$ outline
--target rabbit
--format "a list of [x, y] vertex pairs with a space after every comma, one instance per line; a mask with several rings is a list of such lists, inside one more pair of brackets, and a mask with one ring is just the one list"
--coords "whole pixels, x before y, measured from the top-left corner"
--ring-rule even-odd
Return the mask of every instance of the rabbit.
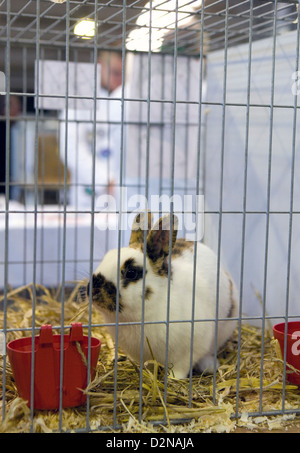
[[[109, 324], [108, 329], [113, 338], [118, 335], [118, 347], [134, 361], [146, 361], [154, 359], [163, 365], [167, 364], [170, 374], [177, 379], [183, 379], [189, 376], [191, 365], [194, 371], [208, 373], [219, 367], [219, 361], [215, 362], [215, 331], [217, 279], [218, 261], [214, 252], [203, 243], [197, 242], [196, 269], [194, 285], [194, 243], [177, 237], [178, 225], [178, 216], [166, 214], [153, 227], [151, 212], [147, 214], [139, 213], [134, 220], [128, 247], [108, 251], [92, 275], [92, 301], [102, 314], [105, 321]], [[229, 340], [237, 324], [238, 300], [237, 289], [230, 275], [220, 267], [219, 276], [219, 291], [218, 318], [226, 319], [217, 323], [217, 350]], [[89, 295], [90, 282], [86, 288]], [[145, 250], [144, 254], [144, 238], [146, 234]], [[191, 349], [191, 340], [193, 334], [193, 346]], [[117, 287], [119, 287], [119, 295], [117, 298]], [[116, 318], [119, 325], [116, 330]], [[193, 285], [195, 287], [193, 299]]]

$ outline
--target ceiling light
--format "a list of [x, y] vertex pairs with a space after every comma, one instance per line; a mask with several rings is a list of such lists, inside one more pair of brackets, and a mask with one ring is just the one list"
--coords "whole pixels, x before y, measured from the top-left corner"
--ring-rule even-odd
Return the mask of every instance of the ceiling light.
[[92, 20], [83, 20], [79, 22], [78, 22], [74, 28], [74, 33], [78, 36], [82, 37], [84, 39], [88, 39], [94, 36], [95, 34], [95, 22]]
[[197, 0], [193, 1], [189, 0], [152, 0], [151, 2], [147, 3], [136, 21], [138, 28], [132, 31], [129, 35], [126, 44], [126, 48], [129, 50], [144, 51], [149, 51], [149, 31], [151, 27], [151, 51], [159, 51], [163, 42], [164, 36], [169, 32], [177, 27], [179, 28], [189, 23], [192, 19], [192, 15], [196, 10], [200, 8], [202, 4], [202, 0]]
[[136, 21], [137, 25], [144, 26], [150, 26], [150, 22], [153, 28], [165, 29], [165, 32], [171, 29], [175, 29], [177, 24], [178, 28], [191, 20], [191, 13], [195, 12], [195, 8], [199, 8], [202, 2], [199, 0], [195, 1], [183, 0], [170, 0], [166, 1], [158, 0], [153, 0], [152, 2], [147, 4], [141, 14]]
[[[141, 28], [132, 30], [130, 33], [126, 42], [126, 46], [127, 50], [145, 52], [149, 51], [149, 28], [143, 27]], [[158, 52], [162, 46], [163, 40], [163, 34], [158, 31], [156, 32], [152, 30], [151, 37], [151, 52]]]

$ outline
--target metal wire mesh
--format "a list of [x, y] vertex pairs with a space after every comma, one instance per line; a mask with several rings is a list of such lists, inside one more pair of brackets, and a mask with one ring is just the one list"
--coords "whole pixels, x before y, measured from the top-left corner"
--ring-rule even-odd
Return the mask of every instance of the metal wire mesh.
[[[10, 289], [33, 282], [32, 326], [19, 331], [35, 336], [39, 330], [35, 318], [38, 285], [61, 287], [61, 333], [65, 328], [64, 295], [83, 276], [90, 281], [88, 336], [91, 342], [92, 316], [92, 274], [108, 250], [117, 247], [119, 266], [121, 262], [121, 249], [129, 240], [129, 219], [133, 209], [127, 202], [131, 195], [144, 196], [147, 201], [152, 195], [204, 197], [205, 230], [202, 239], [215, 250], [218, 262], [216, 297], [215, 340], [216, 346], [221, 320], [218, 300], [221, 262], [225, 261], [238, 286], [239, 296], [236, 408], [232, 416], [239, 417], [239, 372], [243, 321], [254, 323], [262, 329], [261, 366], [263, 371], [264, 335], [267, 321], [299, 319], [297, 259], [300, 244], [295, 232], [299, 226], [299, 188], [296, 177], [299, 169], [297, 126], [298, 122], [297, 74], [299, 63], [298, 1], [160, 1], [84, 1], [70, 0], [60, 4], [41, 0], [3, 0], [0, 5], [1, 72], [5, 85], [0, 87], [2, 105], [1, 192], [1, 227], [0, 284], [3, 295], [3, 335], [16, 331], [7, 322]], [[114, 51], [121, 57], [120, 84], [112, 98], [109, 91], [100, 91], [99, 53], [109, 51], [109, 64]], [[263, 408], [263, 372], [260, 383], [260, 406], [255, 415], [300, 413], [285, 407], [285, 375], [282, 391], [282, 409], [271, 411]], [[115, 343], [113, 426], [103, 428], [120, 428], [117, 414], [118, 358], [118, 333]], [[113, 229], [107, 226], [107, 206], [113, 185], [116, 204]], [[91, 36], [76, 35], [75, 26], [84, 19], [93, 23]], [[118, 332], [121, 280], [117, 273], [116, 328]], [[145, 312], [147, 278], [143, 275], [142, 320]], [[3, 354], [3, 402], [5, 398], [7, 356]], [[261, 291], [262, 306], [255, 306], [253, 286]], [[216, 400], [216, 368], [212, 378], [212, 402]], [[60, 376], [60, 430], [62, 426], [62, 370]], [[168, 345], [171, 321], [168, 312], [166, 324], [166, 345]], [[31, 379], [31, 417], [33, 421], [34, 383]], [[82, 158], [83, 141], [88, 142], [89, 157]], [[139, 395], [139, 420], [143, 419], [142, 390]], [[88, 176], [80, 180], [80, 169], [89, 164]], [[90, 429], [88, 396], [86, 406], [86, 430]], [[99, 115], [99, 105], [105, 102], [105, 116]], [[197, 323], [194, 312], [190, 321], [192, 332]], [[20, 101], [16, 116], [12, 99]], [[195, 252], [193, 274], [196, 282], [197, 268]], [[194, 204], [188, 210], [195, 218], [197, 214]], [[141, 339], [148, 323], [141, 322]], [[100, 173], [96, 164], [99, 154], [102, 160]], [[190, 404], [192, 397], [192, 378], [189, 383]], [[88, 378], [92, 372], [88, 352]], [[171, 278], [169, 274], [168, 303], [169, 308]], [[32, 376], [36, 364], [32, 353]], [[141, 340], [141, 362], [145, 351]], [[111, 147], [115, 152], [115, 162], [111, 157]], [[84, 114], [78, 113], [85, 101]], [[195, 347], [191, 333], [191, 351]], [[6, 407], [3, 403], [2, 414], [4, 419]], [[138, 384], [143, 387], [143, 373]], [[63, 370], [63, 353], [59, 362]], [[190, 375], [194, 364], [191, 356]], [[277, 151], [278, 143], [285, 151]], [[178, 209], [174, 202], [169, 209]]]

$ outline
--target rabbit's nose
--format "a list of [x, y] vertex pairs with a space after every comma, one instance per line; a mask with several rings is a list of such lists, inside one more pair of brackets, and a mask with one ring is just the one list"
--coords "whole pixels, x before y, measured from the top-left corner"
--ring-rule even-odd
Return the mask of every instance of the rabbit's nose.
[[92, 282], [92, 286], [93, 290], [98, 290], [104, 285], [105, 281], [104, 277], [100, 273], [96, 275], [93, 275]]
[[89, 281], [86, 288], [86, 293], [88, 297], [90, 293], [90, 286], [92, 282], [92, 294], [99, 292], [99, 291], [103, 284], [103, 280], [104, 280], [101, 274], [97, 274], [99, 275], [93, 275], [92, 280], [93, 281]]

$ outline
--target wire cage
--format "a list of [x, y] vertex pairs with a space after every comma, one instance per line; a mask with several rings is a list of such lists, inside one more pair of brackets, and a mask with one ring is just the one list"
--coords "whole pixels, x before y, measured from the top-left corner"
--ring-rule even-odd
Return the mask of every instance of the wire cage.
[[[116, 430], [143, 431], [181, 427], [189, 432], [211, 430], [232, 431], [239, 427], [279, 426], [281, 421], [298, 420], [300, 397], [299, 365], [291, 364], [286, 340], [282, 350], [273, 335], [274, 326], [284, 322], [283, 339], [290, 335], [289, 324], [300, 320], [299, 289], [300, 209], [298, 113], [299, 75], [299, 20], [298, 1], [230, 0], [83, 0], [1, 0], [0, 5], [0, 100], [1, 104], [0, 223], [0, 279], [2, 378], [2, 431]], [[91, 381], [91, 352], [86, 355], [87, 390], [85, 403], [76, 408], [63, 408], [63, 347], [60, 354], [59, 397], [58, 411], [40, 411], [34, 407], [35, 369], [35, 339], [42, 331], [41, 326], [50, 324], [62, 336], [76, 322], [81, 322], [88, 338], [89, 352], [94, 335], [102, 341], [95, 381]], [[28, 403], [20, 400], [5, 346], [11, 340], [31, 336], [31, 391]], [[148, 229], [142, 228], [142, 213], [150, 210], [155, 221], [171, 213], [167, 231], [178, 228], [178, 249], [172, 248], [172, 235], [159, 236], [161, 254], [151, 261]], [[194, 356], [210, 334], [212, 343], [213, 369], [196, 369], [199, 357]], [[214, 251], [213, 270], [201, 273], [208, 263], [201, 253], [203, 243]], [[185, 373], [174, 374], [169, 358], [188, 358]], [[231, 306], [224, 312], [222, 295], [224, 274], [228, 276]], [[197, 294], [197, 275], [202, 286], [209, 286], [214, 298]], [[294, 334], [294, 358], [299, 357], [299, 325]], [[231, 337], [224, 334], [233, 319], [235, 328]], [[140, 231], [130, 232], [134, 226], [142, 230], [139, 247], [135, 242]], [[212, 304], [211, 312], [196, 307]], [[154, 347], [156, 332], [162, 341]], [[217, 340], [224, 336], [220, 353]], [[183, 308], [190, 307], [188, 319]], [[152, 231], [165, 231], [162, 225]], [[133, 255], [128, 252], [129, 241]]]

